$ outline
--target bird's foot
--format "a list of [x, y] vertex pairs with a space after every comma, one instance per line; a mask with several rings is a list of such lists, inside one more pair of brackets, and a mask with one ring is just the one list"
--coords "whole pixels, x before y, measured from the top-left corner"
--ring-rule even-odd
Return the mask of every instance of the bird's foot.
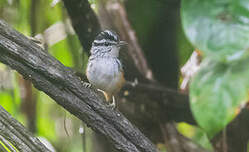
[[[115, 98], [116, 97], [112, 96], [112, 103], [108, 104], [108, 108], [109, 106], [112, 110], [116, 108], [116, 105]], [[108, 103], [109, 100], [109, 95], [104, 91], [100, 89], [98, 89], [96, 90], [104, 94], [105, 98]]]
[[89, 83], [85, 82], [83, 82], [83, 86], [86, 88], [91, 88], [93, 86]]
[[113, 111], [116, 107], [115, 97], [113, 96], [112, 96], [112, 103], [111, 103], [107, 106], [110, 107]]
[[102, 89], [98, 89], [96, 90], [104, 94], [105, 96], [105, 91], [101, 90]]

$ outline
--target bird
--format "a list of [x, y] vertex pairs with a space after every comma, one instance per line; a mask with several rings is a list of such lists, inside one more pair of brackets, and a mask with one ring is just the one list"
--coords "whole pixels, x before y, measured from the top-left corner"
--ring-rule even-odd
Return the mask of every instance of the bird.
[[[86, 70], [86, 74], [87, 78], [91, 84], [104, 94], [106, 100], [109, 104], [110, 107], [115, 108], [116, 106], [115, 100], [115, 96], [120, 90], [123, 86], [125, 82], [123, 66], [122, 63], [119, 58], [119, 52], [122, 46], [126, 45], [128, 44], [124, 41], [120, 41], [119, 37], [116, 33], [116, 32], [109, 30], [104, 30], [97, 35], [92, 43], [92, 46], [90, 52], [90, 57], [89, 57], [87, 66]], [[112, 98], [112, 103], [111, 101]]]

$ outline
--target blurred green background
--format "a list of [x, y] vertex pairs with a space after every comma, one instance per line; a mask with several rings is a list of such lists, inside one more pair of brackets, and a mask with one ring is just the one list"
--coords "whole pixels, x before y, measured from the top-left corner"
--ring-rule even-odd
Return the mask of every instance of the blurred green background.
[[[31, 83], [24, 80], [21, 75], [0, 63], [0, 104], [15, 118], [23, 124], [37, 136], [44, 138], [50, 142], [57, 151], [66, 152], [78, 152], [83, 151], [83, 143], [81, 134], [79, 133], [79, 129], [83, 127], [87, 137], [85, 142], [87, 151], [91, 152], [91, 137], [92, 131], [85, 127], [83, 123], [52, 101], [52, 99], [45, 94], [33, 88]], [[6, 21], [17, 30], [27, 36], [34, 36], [40, 33], [46, 33], [45, 31], [52, 27], [53, 33], [46, 32], [54, 36], [49, 40], [54, 44], [49, 44], [47, 51], [60, 61], [66, 66], [84, 71], [83, 63], [86, 64], [87, 60], [87, 55], [84, 59], [82, 56], [83, 51], [75, 34], [68, 34], [63, 26], [68, 17], [61, 1], [54, 6], [52, 0], [45, 1], [43, 0], [0, 0], [0, 18]]]
[[[0, 63], [0, 104], [15, 118], [19, 121], [37, 136], [48, 140], [58, 152], [92, 152], [95, 142], [92, 130], [86, 127], [83, 123], [52, 101], [50, 97], [34, 88], [31, 83], [25, 80], [16, 72]], [[182, 28], [179, 11], [176, 15], [175, 25], [170, 25], [168, 17], [163, 23], [163, 18], [167, 11], [172, 12], [171, 9], [175, 9], [171, 3], [165, 3], [161, 0], [144, 0], [142, 5], [140, 0], [126, 1], [127, 12], [130, 21], [137, 34], [139, 42], [143, 49], [145, 54], [148, 59], [157, 79], [171, 88], [178, 88], [180, 83], [183, 79], [179, 73], [180, 69], [186, 62], [192, 53], [194, 49], [186, 38]], [[84, 73], [88, 58], [81, 46], [77, 37], [71, 27], [69, 18], [62, 2], [58, 0], [0, 0], [0, 18], [6, 21], [18, 31], [27, 36], [35, 37], [45, 43], [44, 47], [46, 51], [52, 55], [66, 66], [70, 67], [77, 71]], [[204, 131], [186, 123], [178, 123], [177, 128], [182, 134], [192, 139], [197, 143], [210, 150], [212, 148]], [[160, 43], [157, 43], [159, 39], [170, 43], [166, 45], [173, 45], [174, 51], [173, 53], [164, 48], [168, 51], [159, 52], [157, 47], [149, 45], [151, 41], [154, 45], [164, 45]], [[159, 31], [165, 26], [166, 30], [170, 26], [174, 27], [174, 44], [164, 36], [156, 38], [156, 34], [164, 33], [168, 34], [169, 31]], [[88, 0], [98, 16], [98, 11], [99, 1]], [[162, 151], [166, 151], [163, 143], [155, 143]], [[80, 132], [83, 129], [86, 135], [84, 138]], [[174, 73], [173, 78], [169, 78], [169, 73]], [[167, 9], [164, 13], [160, 8]], [[143, 18], [138, 12], [143, 13]], [[171, 57], [176, 55], [176, 59]], [[173, 83], [172, 79], [176, 80]], [[175, 64], [176, 68], [172, 65]]]

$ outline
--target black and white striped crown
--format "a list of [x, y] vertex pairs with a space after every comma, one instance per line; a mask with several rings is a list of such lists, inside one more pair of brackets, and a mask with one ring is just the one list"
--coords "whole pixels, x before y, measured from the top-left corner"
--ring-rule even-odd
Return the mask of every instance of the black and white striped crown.
[[105, 46], [114, 45], [118, 43], [120, 42], [118, 41], [120, 41], [118, 36], [114, 31], [106, 30], [97, 35], [93, 43], [93, 46]]

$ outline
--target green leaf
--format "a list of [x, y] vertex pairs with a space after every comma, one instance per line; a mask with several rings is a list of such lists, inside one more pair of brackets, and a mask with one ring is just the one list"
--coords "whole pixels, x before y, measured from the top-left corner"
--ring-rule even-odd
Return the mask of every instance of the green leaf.
[[190, 90], [191, 108], [195, 118], [198, 123], [207, 133], [210, 138], [225, 127], [238, 113], [240, 106], [248, 101], [249, 81], [248, 82], [249, 72], [249, 60], [247, 59], [241, 60], [232, 64], [227, 64], [219, 62], [216, 62], [207, 58], [202, 64], [200, 70], [194, 77], [192, 82], [190, 86]]
[[181, 11], [183, 27], [187, 36], [193, 45], [197, 48], [203, 51], [205, 55], [212, 55], [216, 58], [221, 58], [227, 60], [231, 60], [243, 56], [243, 53], [248, 52], [249, 46], [249, 0], [182, 0], [182, 7]]

